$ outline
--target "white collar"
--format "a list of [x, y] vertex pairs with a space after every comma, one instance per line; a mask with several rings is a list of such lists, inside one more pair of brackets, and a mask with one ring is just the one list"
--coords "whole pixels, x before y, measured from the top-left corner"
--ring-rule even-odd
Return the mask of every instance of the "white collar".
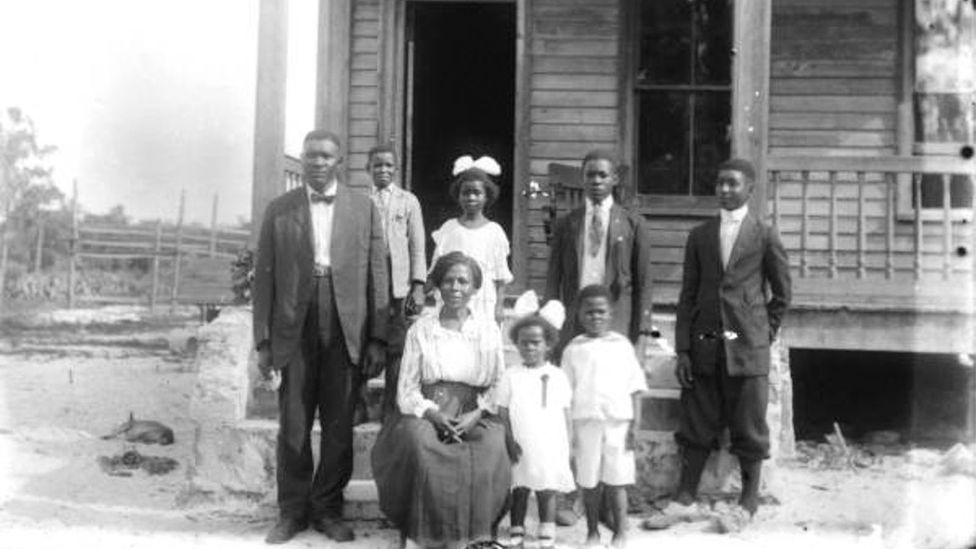
[[[599, 205], [599, 209], [601, 210], [601, 213], [605, 213], [609, 212], [612, 207], [614, 203], [612, 194], [606, 197]], [[589, 197], [586, 197], [585, 201], [586, 213], [590, 215], [595, 207], [597, 207]]]
[[[328, 196], [335, 196], [337, 192], [337, 180], [333, 179], [331, 183], [327, 184], [321, 194]], [[319, 193], [310, 185], [306, 183], [305, 186], [307, 195], [310, 199], [312, 193]]]
[[382, 194], [380, 193], [389, 194], [393, 194], [396, 186], [396, 182], [392, 182], [384, 188], [379, 188], [374, 184], [372, 188], [374, 194]]
[[720, 210], [721, 223], [740, 223], [746, 216], [748, 212], [748, 203], [747, 203], [734, 210], [729, 211], [724, 209]]

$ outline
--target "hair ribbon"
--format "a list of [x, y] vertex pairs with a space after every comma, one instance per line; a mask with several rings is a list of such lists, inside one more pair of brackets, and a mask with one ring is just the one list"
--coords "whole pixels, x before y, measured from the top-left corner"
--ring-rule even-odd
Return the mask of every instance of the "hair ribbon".
[[528, 290], [518, 297], [513, 307], [513, 311], [517, 319], [533, 314], [537, 314], [556, 328], [557, 330], [561, 328], [565, 320], [566, 313], [565, 308], [561, 302], [557, 300], [549, 300], [545, 305], [540, 308], [539, 299], [534, 290]]
[[501, 174], [501, 167], [496, 160], [489, 156], [482, 156], [475, 160], [471, 155], [465, 155], [456, 159], [453, 166], [452, 175], [455, 176], [471, 168], [476, 168], [492, 176], [496, 177]]

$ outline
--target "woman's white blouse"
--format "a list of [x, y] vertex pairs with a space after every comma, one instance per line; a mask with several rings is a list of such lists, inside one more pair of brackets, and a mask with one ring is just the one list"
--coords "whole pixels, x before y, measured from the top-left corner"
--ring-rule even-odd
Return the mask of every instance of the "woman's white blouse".
[[486, 319], [473, 314], [463, 323], [460, 331], [448, 330], [441, 325], [437, 314], [420, 316], [407, 332], [398, 380], [397, 397], [399, 407], [402, 413], [423, 417], [424, 412], [430, 408], [438, 408], [434, 402], [423, 397], [421, 390], [421, 385], [442, 381], [458, 382], [487, 389], [478, 396], [479, 408], [494, 413], [494, 390], [504, 370], [504, 364], [501, 332], [493, 319]]

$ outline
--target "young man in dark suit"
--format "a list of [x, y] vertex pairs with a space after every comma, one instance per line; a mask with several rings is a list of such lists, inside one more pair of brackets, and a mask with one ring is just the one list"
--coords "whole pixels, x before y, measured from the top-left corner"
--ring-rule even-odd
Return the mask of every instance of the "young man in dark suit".
[[[565, 306], [567, 320], [560, 333], [560, 339], [553, 353], [553, 362], [558, 363], [562, 350], [572, 338], [583, 332], [576, 310], [577, 296], [581, 288], [595, 283], [609, 288], [613, 313], [611, 329], [627, 337], [635, 345], [638, 357], [642, 357], [652, 335], [652, 312], [649, 231], [641, 215], [626, 210], [614, 201], [613, 191], [619, 182], [615, 156], [606, 151], [594, 150], [585, 155], [581, 163], [585, 197], [585, 203], [558, 220], [554, 228], [546, 282], [546, 299], [559, 299]], [[573, 525], [579, 517], [569, 507], [570, 498], [560, 498], [557, 522], [561, 525]]]
[[776, 336], [791, 296], [791, 283], [787, 256], [776, 231], [749, 212], [748, 203], [755, 180], [755, 169], [747, 160], [733, 159], [719, 165], [716, 186], [720, 215], [692, 229], [686, 241], [683, 277], [676, 322], [677, 377], [682, 388], [680, 399], [683, 415], [676, 438], [682, 449], [682, 469], [677, 495], [671, 510], [678, 513], [693, 507], [701, 474], [711, 450], [717, 448], [720, 431], [727, 426], [731, 435], [731, 453], [738, 457], [741, 470], [742, 490], [737, 506], [731, 510], [742, 526], [758, 508], [761, 464], [769, 455], [769, 433], [765, 417], [768, 398], [768, 376], [770, 365], [770, 345]]
[[640, 357], [652, 331], [652, 312], [650, 258], [650, 234], [641, 215], [626, 210], [614, 201], [613, 191], [618, 183], [617, 163], [611, 153], [596, 150], [588, 153], [582, 161], [582, 172], [585, 194], [585, 203], [557, 221], [554, 228], [546, 284], [546, 299], [559, 299], [568, 309], [556, 356], [569, 340], [582, 332], [574, 307], [579, 289], [591, 284], [599, 284], [610, 288], [614, 313], [612, 329], [629, 338], [636, 347]]
[[[265, 211], [258, 243], [253, 296], [253, 325], [259, 371], [269, 379], [275, 369], [281, 372], [277, 458], [279, 519], [266, 538], [267, 543], [284, 543], [310, 524], [336, 541], [354, 540], [354, 533], [341, 519], [343, 491], [351, 476], [353, 460], [353, 415], [360, 384], [383, 369], [389, 294], [386, 251], [379, 213], [367, 195], [339, 183], [337, 173], [342, 161], [339, 138], [329, 131], [310, 131], [304, 141], [302, 159], [304, 185], [273, 200]], [[317, 409], [321, 426], [320, 461], [313, 471], [310, 433]]]

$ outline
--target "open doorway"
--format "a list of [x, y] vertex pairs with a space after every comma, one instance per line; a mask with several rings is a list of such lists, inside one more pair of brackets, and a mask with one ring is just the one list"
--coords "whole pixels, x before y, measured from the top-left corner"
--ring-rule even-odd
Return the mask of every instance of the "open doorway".
[[[406, 85], [405, 114], [408, 185], [421, 201], [425, 225], [429, 233], [435, 230], [447, 219], [458, 214], [460, 210], [448, 193], [453, 161], [462, 154], [493, 156], [502, 167], [499, 199], [486, 213], [488, 217], [502, 225], [511, 240], [512, 225], [515, 94], [516, 3], [438, 2], [412, 1], [407, 3]], [[433, 243], [428, 240], [428, 256], [433, 250]]]

